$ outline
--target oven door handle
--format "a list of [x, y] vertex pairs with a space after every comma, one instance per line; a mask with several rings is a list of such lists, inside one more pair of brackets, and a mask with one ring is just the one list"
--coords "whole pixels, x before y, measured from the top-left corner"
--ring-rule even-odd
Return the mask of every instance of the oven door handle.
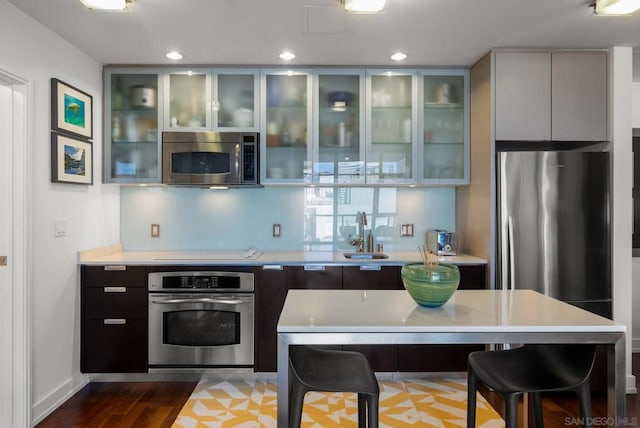
[[193, 298], [183, 299], [177, 298], [179, 299], [153, 300], [151, 300], [151, 303], [158, 304], [169, 304], [192, 303], [208, 303], [221, 304], [234, 305], [250, 303], [250, 300], [232, 299], [226, 299], [204, 298]]

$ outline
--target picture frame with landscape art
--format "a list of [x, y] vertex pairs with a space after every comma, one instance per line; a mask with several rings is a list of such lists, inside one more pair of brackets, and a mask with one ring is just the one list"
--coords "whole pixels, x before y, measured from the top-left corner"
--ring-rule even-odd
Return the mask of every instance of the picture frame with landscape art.
[[51, 131], [51, 166], [52, 182], [93, 185], [93, 160], [92, 143], [73, 136]]
[[92, 139], [93, 132], [92, 119], [92, 104], [93, 100], [91, 95], [56, 78], [51, 78], [51, 130], [67, 133], [88, 139]]

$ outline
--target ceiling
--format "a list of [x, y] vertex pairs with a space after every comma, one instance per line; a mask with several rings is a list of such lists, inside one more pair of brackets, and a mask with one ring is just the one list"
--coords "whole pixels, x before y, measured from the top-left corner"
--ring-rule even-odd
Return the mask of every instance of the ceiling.
[[13, 4], [103, 64], [174, 64], [163, 55], [172, 48], [184, 53], [184, 64], [249, 65], [280, 65], [286, 63], [277, 56], [283, 50], [288, 49], [298, 55], [289, 65], [399, 65], [388, 58], [396, 50], [409, 54], [401, 66], [470, 66], [492, 48], [608, 48], [614, 46], [635, 47], [636, 73], [640, 72], [640, 12], [630, 17], [605, 17], [593, 15], [588, 0], [391, 0], [382, 14], [347, 14], [337, 0], [134, 0], [127, 12], [101, 12], [88, 10], [77, 0], [8, 0]]

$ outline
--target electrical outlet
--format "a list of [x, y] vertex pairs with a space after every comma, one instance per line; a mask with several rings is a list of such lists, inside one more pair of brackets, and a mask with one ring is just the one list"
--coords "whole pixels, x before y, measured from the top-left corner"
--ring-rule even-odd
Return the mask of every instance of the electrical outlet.
[[281, 235], [281, 225], [279, 224], [273, 224], [273, 230], [272, 228], [273, 237], [280, 237]]
[[160, 225], [158, 224], [151, 224], [151, 237], [156, 238], [160, 236]]
[[401, 237], [413, 237], [414, 235], [414, 225], [412, 224], [402, 224], [401, 227], [401, 234], [400, 232]]

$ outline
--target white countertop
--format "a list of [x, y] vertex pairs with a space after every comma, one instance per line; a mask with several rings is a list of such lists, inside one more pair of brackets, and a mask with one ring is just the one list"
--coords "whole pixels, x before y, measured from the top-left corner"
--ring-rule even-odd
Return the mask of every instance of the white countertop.
[[[280, 265], [330, 264], [339, 265], [401, 265], [408, 262], [422, 260], [418, 251], [395, 251], [383, 252], [390, 257], [386, 259], [348, 259], [344, 257], [342, 252], [330, 252], [316, 251], [312, 252], [298, 251], [258, 251], [251, 253], [246, 250], [212, 250], [190, 251], [123, 251], [120, 244], [108, 247], [99, 248], [79, 252], [78, 264], [89, 265], [122, 264], [129, 265], [243, 265], [247, 266]], [[463, 254], [455, 256], [440, 256], [439, 261], [443, 263], [451, 263], [461, 265], [478, 265], [487, 263], [485, 259]]]
[[531, 290], [458, 290], [446, 304], [439, 308], [427, 308], [419, 306], [405, 290], [289, 290], [278, 325], [278, 333], [497, 333], [530, 332], [547, 333], [570, 332], [625, 332], [626, 327], [607, 319]]

